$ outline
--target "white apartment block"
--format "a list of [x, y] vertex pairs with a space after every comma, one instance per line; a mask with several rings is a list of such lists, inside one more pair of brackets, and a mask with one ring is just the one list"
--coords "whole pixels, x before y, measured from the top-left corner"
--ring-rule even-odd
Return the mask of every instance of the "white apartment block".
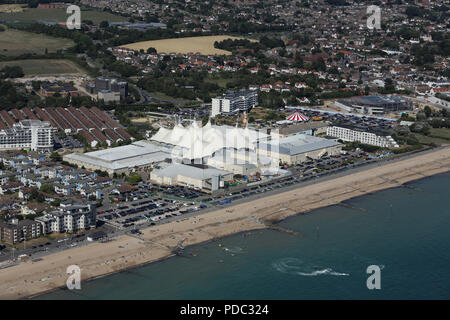
[[258, 95], [256, 91], [250, 90], [242, 90], [238, 91], [229, 91], [221, 97], [217, 97], [212, 99], [212, 109], [211, 116], [214, 117], [219, 114], [230, 114], [237, 113], [241, 111], [247, 111], [254, 107], [258, 104]]
[[52, 232], [59, 233], [75, 232], [88, 229], [95, 227], [96, 221], [95, 204], [89, 202], [85, 204], [81, 203], [74, 203], [76, 204], [69, 203], [60, 205], [59, 211], [53, 211], [41, 217], [38, 217], [34, 220], [41, 223], [43, 234], [54, 233]]
[[23, 120], [18, 123], [14, 124], [12, 128], [3, 130], [0, 131], [0, 150], [17, 150], [29, 148], [33, 151], [44, 152], [53, 150], [53, 128], [49, 122], [34, 120]]
[[396, 148], [400, 146], [397, 143], [391, 136], [387, 135], [377, 135], [376, 133], [363, 131], [359, 129], [354, 128], [350, 128], [338, 126], [329, 126], [327, 129], [327, 136], [328, 136], [340, 139], [344, 141], [353, 142], [359, 142], [365, 144], [377, 146], [385, 148]]

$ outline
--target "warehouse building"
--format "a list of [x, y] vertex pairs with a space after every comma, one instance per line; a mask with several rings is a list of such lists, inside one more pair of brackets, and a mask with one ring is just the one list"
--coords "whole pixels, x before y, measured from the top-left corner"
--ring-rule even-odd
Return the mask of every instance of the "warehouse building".
[[283, 164], [291, 165], [303, 162], [308, 160], [308, 158], [317, 159], [323, 156], [339, 154], [342, 149], [342, 144], [341, 144], [334, 140], [327, 139], [301, 134], [291, 136], [272, 141], [269, 143], [263, 143], [258, 145], [257, 153], [268, 156], [274, 159], [279, 159], [279, 162]]
[[398, 111], [411, 110], [412, 108], [412, 103], [409, 99], [399, 96], [395, 96], [391, 95], [385, 96], [378, 95], [376, 96], [368, 96], [354, 97], [347, 99], [339, 100], [335, 102], [336, 106], [350, 112], [355, 112], [364, 114], [377, 115]]
[[314, 121], [312, 122], [304, 122], [300, 123], [284, 124], [280, 125], [279, 130], [279, 134], [280, 138], [282, 138], [298, 134], [304, 134], [316, 136], [322, 134], [326, 134], [328, 124], [324, 122], [320, 121]]
[[123, 173], [127, 174], [136, 170], [139, 169], [145, 170], [151, 168], [156, 164], [165, 160], [171, 158], [170, 149], [155, 144], [149, 141], [144, 140], [135, 142], [129, 145], [113, 148], [91, 152], [83, 154], [77, 153], [68, 154], [63, 157], [63, 160], [76, 165], [93, 171], [97, 170], [106, 171], [111, 175], [115, 173], [119, 174]]
[[175, 185], [184, 186], [205, 192], [210, 193], [217, 190], [224, 185], [224, 180], [231, 180], [233, 177], [233, 173], [227, 171], [205, 166], [198, 166], [175, 163], [170, 164], [164, 163], [159, 165], [157, 169], [153, 170], [150, 175], [150, 180], [156, 183], [166, 185]]

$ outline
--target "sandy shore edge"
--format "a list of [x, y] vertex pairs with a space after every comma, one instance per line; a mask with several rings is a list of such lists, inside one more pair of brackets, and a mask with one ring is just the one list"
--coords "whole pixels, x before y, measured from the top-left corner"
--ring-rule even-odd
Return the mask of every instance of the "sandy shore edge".
[[269, 224], [322, 207], [338, 204], [346, 200], [385, 189], [402, 186], [408, 182], [450, 171], [450, 148], [448, 147], [391, 163], [384, 163], [379, 166], [326, 181], [298, 188], [278, 194], [220, 209], [180, 221], [152, 227], [143, 230], [143, 235], [139, 237], [129, 236], [121, 236], [109, 243], [94, 243], [90, 245], [61, 252], [47, 256], [38, 262], [28, 261], [15, 266], [0, 270], [0, 299], [19, 299], [38, 295], [65, 286], [67, 277], [66, 268], [70, 265], [78, 265], [81, 269], [82, 281], [97, 278], [168, 258], [172, 255], [172, 249], [180, 240], [184, 240], [184, 246], [198, 244], [234, 234], [266, 228]]

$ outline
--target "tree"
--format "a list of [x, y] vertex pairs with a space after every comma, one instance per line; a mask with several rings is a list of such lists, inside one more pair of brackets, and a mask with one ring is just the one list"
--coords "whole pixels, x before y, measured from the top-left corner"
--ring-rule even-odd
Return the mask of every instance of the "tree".
[[109, 26], [109, 22], [107, 21], [102, 21], [101, 23], [100, 21], [99, 27], [103, 29], [108, 28]]
[[0, 70], [0, 77], [1, 79], [12, 78], [20, 78], [24, 76], [24, 74], [23, 69], [19, 66], [5, 66], [4, 68]]
[[141, 181], [142, 181], [141, 175], [140, 177], [137, 173], [133, 173], [131, 174], [130, 175], [126, 177], [126, 181], [131, 184], [135, 184]]
[[429, 106], [425, 106], [424, 108], [424, 112], [427, 118], [429, 118], [431, 115], [432, 111], [430, 107]]
[[50, 156], [50, 159], [53, 161], [57, 162], [62, 161], [62, 157], [59, 153], [55, 152], [52, 152]]
[[40, 189], [40, 191], [44, 192], [45, 193], [52, 194], [56, 193], [54, 191], [54, 188], [52, 184], [43, 184]]

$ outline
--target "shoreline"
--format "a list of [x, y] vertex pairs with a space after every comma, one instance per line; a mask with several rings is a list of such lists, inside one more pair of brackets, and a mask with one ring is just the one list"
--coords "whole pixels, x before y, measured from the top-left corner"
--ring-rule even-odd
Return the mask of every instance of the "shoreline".
[[[37, 262], [27, 261], [0, 271], [0, 299], [20, 299], [38, 296], [63, 288], [68, 275], [64, 273], [67, 266], [74, 264], [79, 265], [82, 271], [82, 281], [92, 280], [164, 260], [173, 256], [171, 250], [179, 241], [184, 240], [186, 247], [217, 240], [226, 236], [267, 228], [267, 223], [276, 224], [290, 217], [307, 213], [318, 208], [335, 205], [354, 198], [387, 189], [404, 186], [406, 183], [450, 171], [450, 148], [445, 148], [390, 163], [383, 163], [378, 167], [360, 171], [307, 186], [303, 186], [277, 194], [222, 208], [197, 216], [144, 229], [142, 237], [122, 236], [107, 243], [96, 243], [79, 248], [70, 249], [47, 256]], [[302, 197], [296, 193], [302, 191]]]
[[[173, 254], [159, 259], [128, 267], [122, 270], [100, 275], [96, 277], [86, 279], [81, 282], [85, 283], [113, 275], [117, 275], [121, 273], [124, 273], [130, 270], [148, 266], [165, 261], [177, 256], [176, 254]], [[354, 200], [365, 196], [377, 193], [381, 191], [404, 187], [406, 185], [425, 179], [435, 176], [440, 175], [446, 174], [446, 172], [441, 172], [443, 173], [439, 173], [409, 181], [401, 185], [372, 192], [353, 197], [342, 201], [341, 203]], [[247, 230], [243, 230], [236, 233], [226, 235], [220, 238], [214, 238], [197, 243], [186, 246], [185, 249], [196, 246], [207, 244], [222, 239], [250, 232]], [[339, 204], [331, 204], [329, 205], [309, 210], [310, 211], [301, 212], [287, 216], [273, 223], [275, 225], [288, 220], [296, 217], [310, 214], [316, 210], [321, 208], [325, 208], [333, 206]], [[21, 298], [25, 300], [37, 298], [44, 295], [61, 290], [70, 290], [65, 286], [61, 286], [38, 293], [32, 296]], [[269, 228], [267, 227], [260, 230], [269, 230]]]

